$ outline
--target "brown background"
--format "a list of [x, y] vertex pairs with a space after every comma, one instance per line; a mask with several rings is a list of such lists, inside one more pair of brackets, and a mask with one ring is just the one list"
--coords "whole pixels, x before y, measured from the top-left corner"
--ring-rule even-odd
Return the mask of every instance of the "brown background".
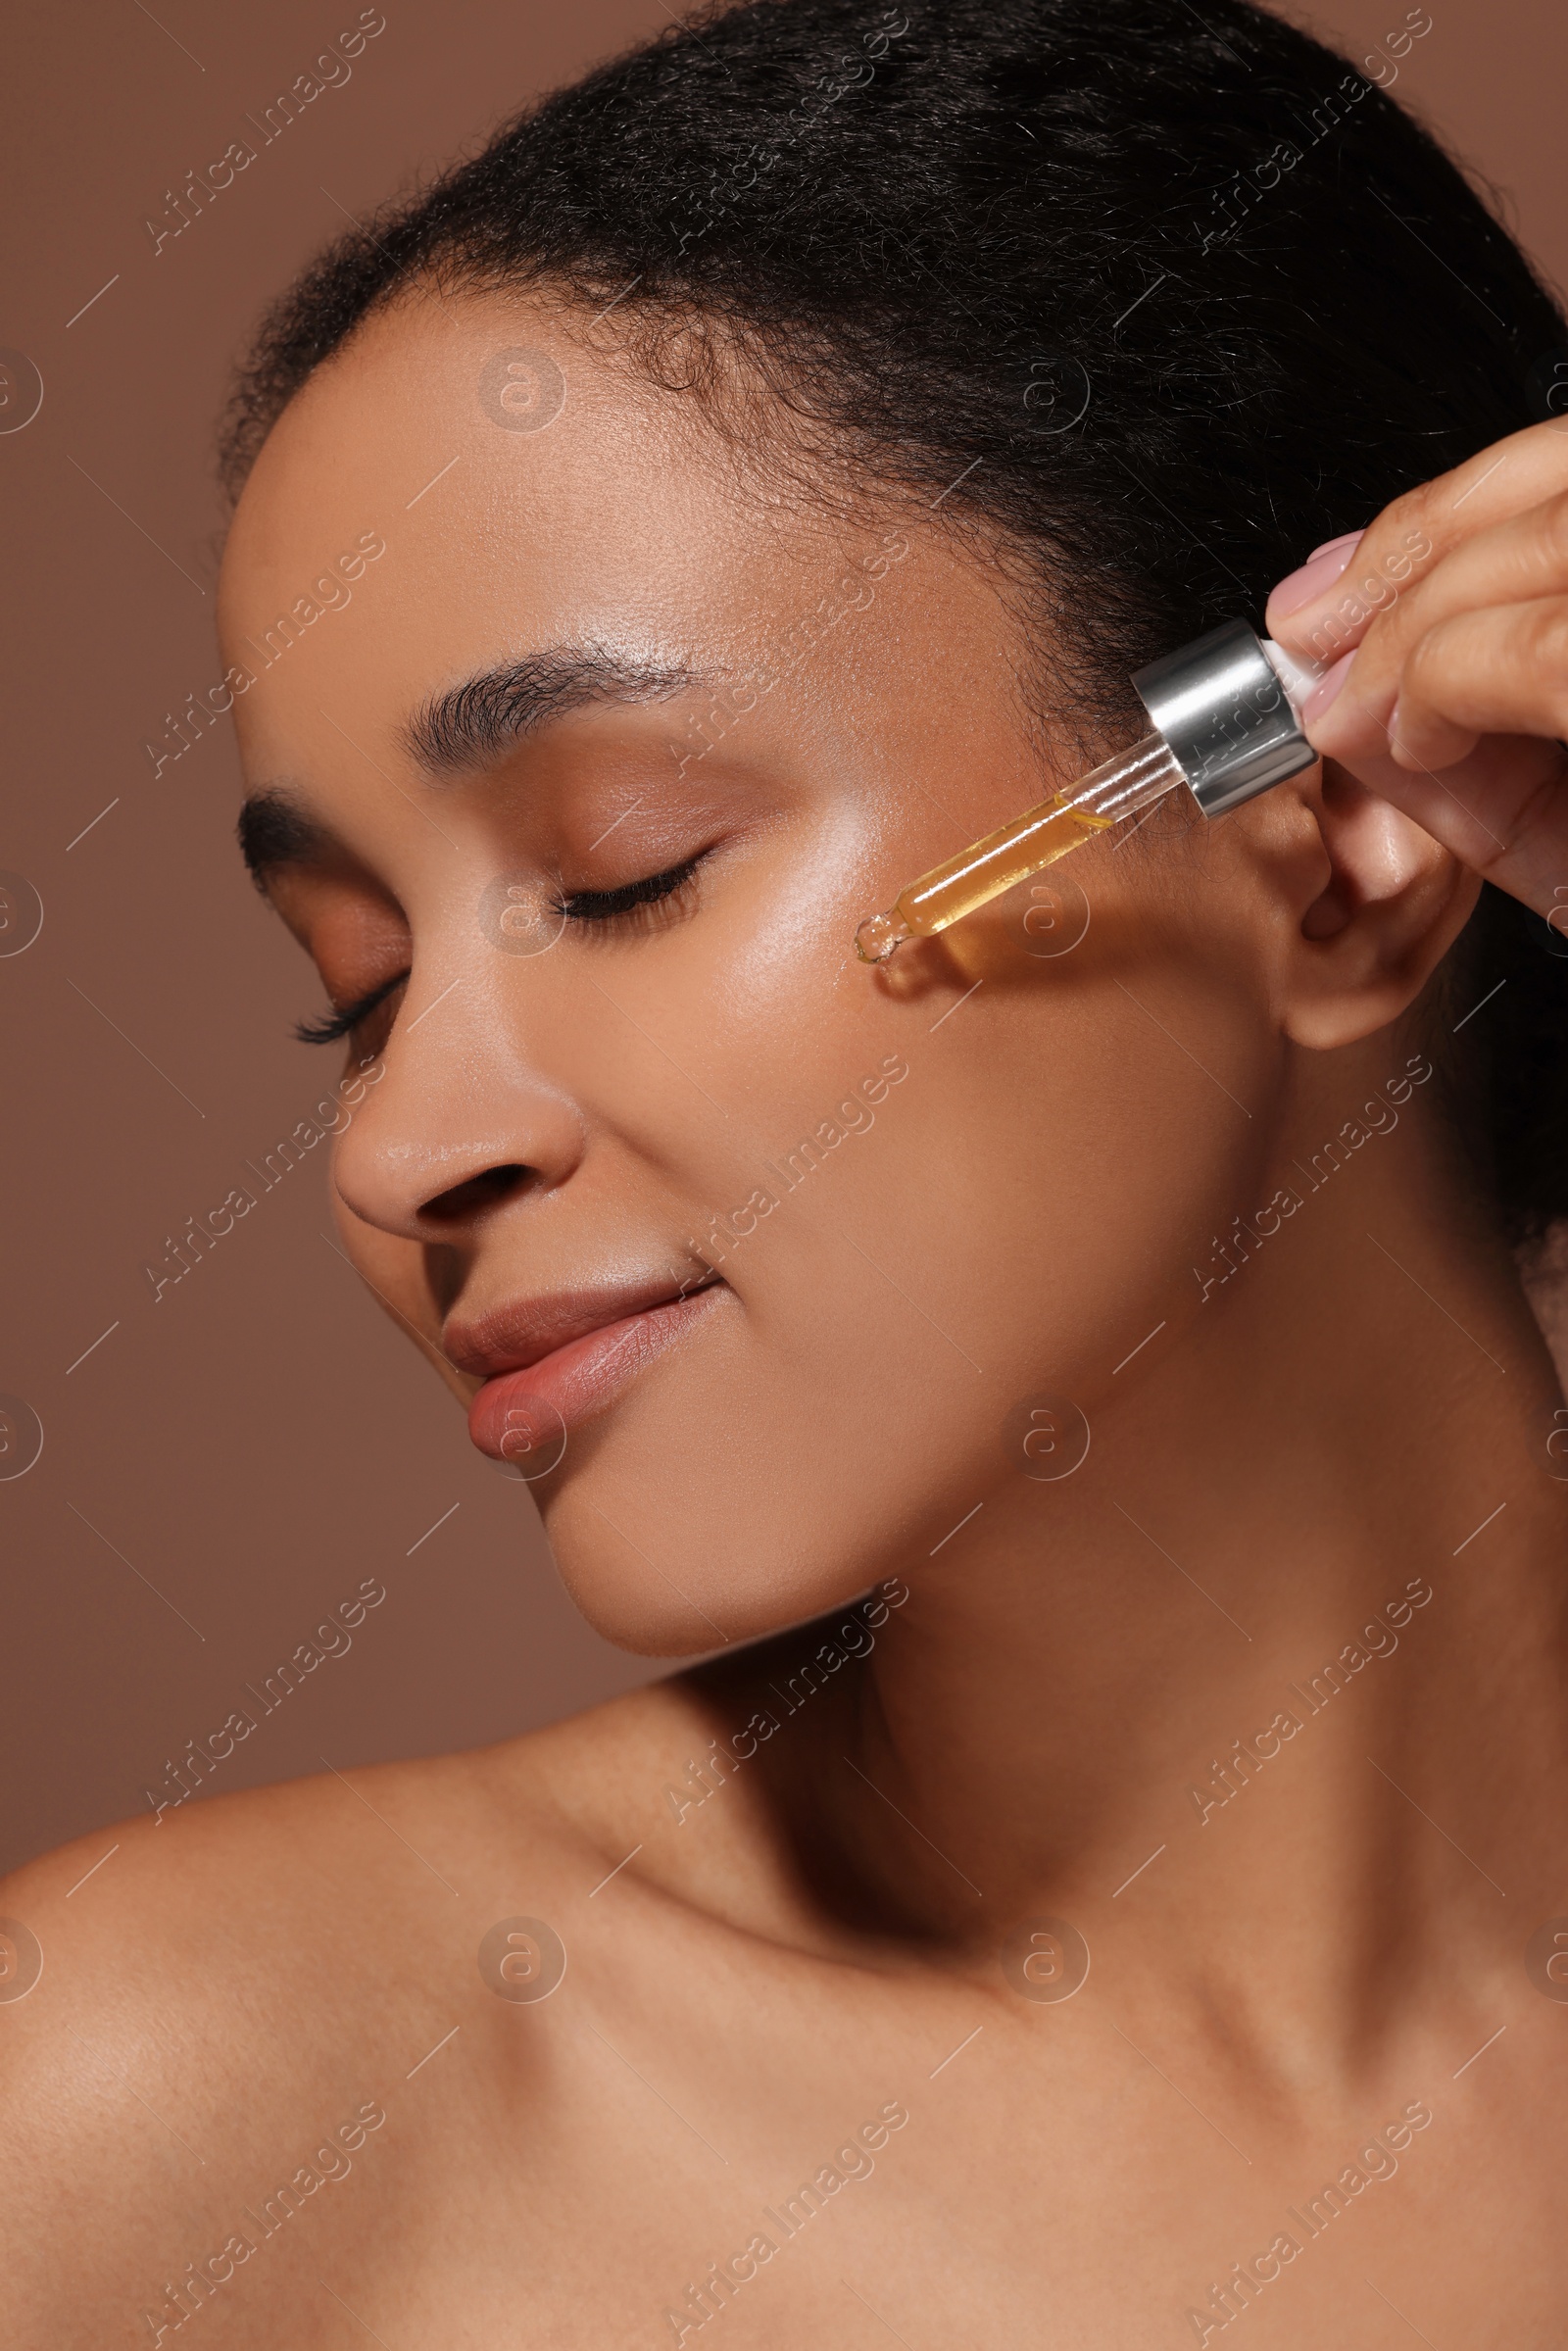
[[[517, 102], [666, 22], [660, 0], [579, 0], [570, 14], [524, 0], [385, 0], [386, 30], [191, 226], [155, 256], [143, 220], [225, 148], [359, 12], [318, 0], [124, 0], [80, 12], [36, 0], [11, 14], [4, 133], [13, 263], [0, 341], [29, 354], [46, 383], [41, 414], [0, 444], [10, 591], [6, 796], [0, 864], [31, 879], [47, 909], [37, 943], [0, 964], [6, 1198], [0, 1389], [25, 1396], [47, 1432], [37, 1466], [0, 1489], [7, 1611], [2, 1861], [13, 1861], [145, 1807], [147, 1788], [368, 1576], [385, 1584], [387, 1600], [220, 1768], [215, 1789], [500, 1738], [628, 1687], [648, 1673], [583, 1628], [561, 1591], [527, 1494], [471, 1452], [458, 1412], [327, 1245], [322, 1165], [307, 1160], [160, 1304], [139, 1270], [189, 1214], [208, 1211], [308, 1110], [331, 1076], [286, 1035], [318, 996], [302, 957], [247, 887], [231, 844], [239, 772], [226, 724], [155, 778], [143, 747], [189, 693], [217, 679], [211, 606], [221, 516], [210, 455], [228, 366], [262, 305], [343, 221], [473, 142]], [[1428, 0], [1434, 27], [1405, 57], [1396, 88], [1489, 184], [1547, 275], [1568, 282], [1561, 96], [1568, 83], [1568, 15], [1557, 0]], [[1337, 0], [1300, 18], [1358, 60], [1405, 20], [1399, 0]]]

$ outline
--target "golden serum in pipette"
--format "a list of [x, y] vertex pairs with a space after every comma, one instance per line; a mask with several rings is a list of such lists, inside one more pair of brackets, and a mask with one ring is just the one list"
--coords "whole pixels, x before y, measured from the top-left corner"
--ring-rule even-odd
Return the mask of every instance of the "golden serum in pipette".
[[908, 884], [886, 912], [862, 920], [856, 933], [856, 953], [867, 963], [884, 963], [906, 940], [934, 936], [1099, 834], [1147, 808], [1177, 787], [1187, 786], [1205, 816], [1217, 815], [1316, 761], [1299, 724], [1297, 706], [1314, 681], [1313, 673], [1235, 620], [1135, 673], [1132, 682], [1153, 723], [1151, 732], [1084, 776], [1067, 792], [1054, 795]]

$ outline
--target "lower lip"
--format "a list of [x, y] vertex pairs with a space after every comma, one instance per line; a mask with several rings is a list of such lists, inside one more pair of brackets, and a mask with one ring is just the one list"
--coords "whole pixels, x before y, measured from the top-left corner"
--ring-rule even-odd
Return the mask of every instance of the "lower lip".
[[558, 1419], [568, 1430], [610, 1406], [650, 1362], [662, 1354], [709, 1311], [719, 1284], [701, 1293], [619, 1319], [562, 1346], [525, 1368], [488, 1379], [473, 1398], [468, 1414], [469, 1437], [480, 1450], [501, 1461], [523, 1455], [549, 1460], [553, 1433], [559, 1445]]

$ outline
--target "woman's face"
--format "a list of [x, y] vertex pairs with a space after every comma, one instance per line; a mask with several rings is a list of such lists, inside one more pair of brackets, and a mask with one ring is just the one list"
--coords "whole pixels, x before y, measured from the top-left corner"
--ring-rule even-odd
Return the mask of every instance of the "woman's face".
[[[1225, 889], [1225, 830], [1152, 857], [1097, 842], [1061, 870], [874, 972], [853, 955], [855, 927], [929, 865], [1069, 780], [1028, 740], [1018, 637], [991, 573], [917, 507], [842, 524], [769, 494], [700, 422], [689, 398], [647, 390], [613, 356], [612, 322], [568, 330], [547, 308], [478, 298], [403, 304], [318, 372], [272, 430], [244, 495], [225, 555], [220, 612], [250, 792], [271, 796], [254, 837], [272, 896], [340, 1008], [402, 980], [357, 1031], [334, 1163], [337, 1213], [349, 1252], [394, 1312], [459, 1367], [480, 1444], [532, 1476], [563, 1571], [584, 1612], [611, 1637], [654, 1654], [708, 1648], [831, 1607], [1024, 1482], [1033, 1405], [1067, 1398], [1093, 1423], [1137, 1376], [1112, 1371], [1159, 1320], [1186, 1317], [1195, 1254], [1256, 1201], [1281, 1048], [1267, 1012], [1252, 896]], [[674, 892], [632, 905], [610, 894], [692, 867]]]

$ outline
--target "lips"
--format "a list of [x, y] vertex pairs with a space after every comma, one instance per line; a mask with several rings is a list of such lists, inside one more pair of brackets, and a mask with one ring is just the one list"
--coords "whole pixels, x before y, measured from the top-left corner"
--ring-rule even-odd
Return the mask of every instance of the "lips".
[[564, 1432], [608, 1407], [643, 1369], [713, 1311], [715, 1295], [727, 1286], [714, 1277], [700, 1290], [672, 1293], [665, 1282], [563, 1294], [501, 1307], [468, 1323], [449, 1324], [442, 1343], [450, 1361], [485, 1381], [469, 1407], [469, 1432], [474, 1445], [492, 1457], [550, 1467]]

